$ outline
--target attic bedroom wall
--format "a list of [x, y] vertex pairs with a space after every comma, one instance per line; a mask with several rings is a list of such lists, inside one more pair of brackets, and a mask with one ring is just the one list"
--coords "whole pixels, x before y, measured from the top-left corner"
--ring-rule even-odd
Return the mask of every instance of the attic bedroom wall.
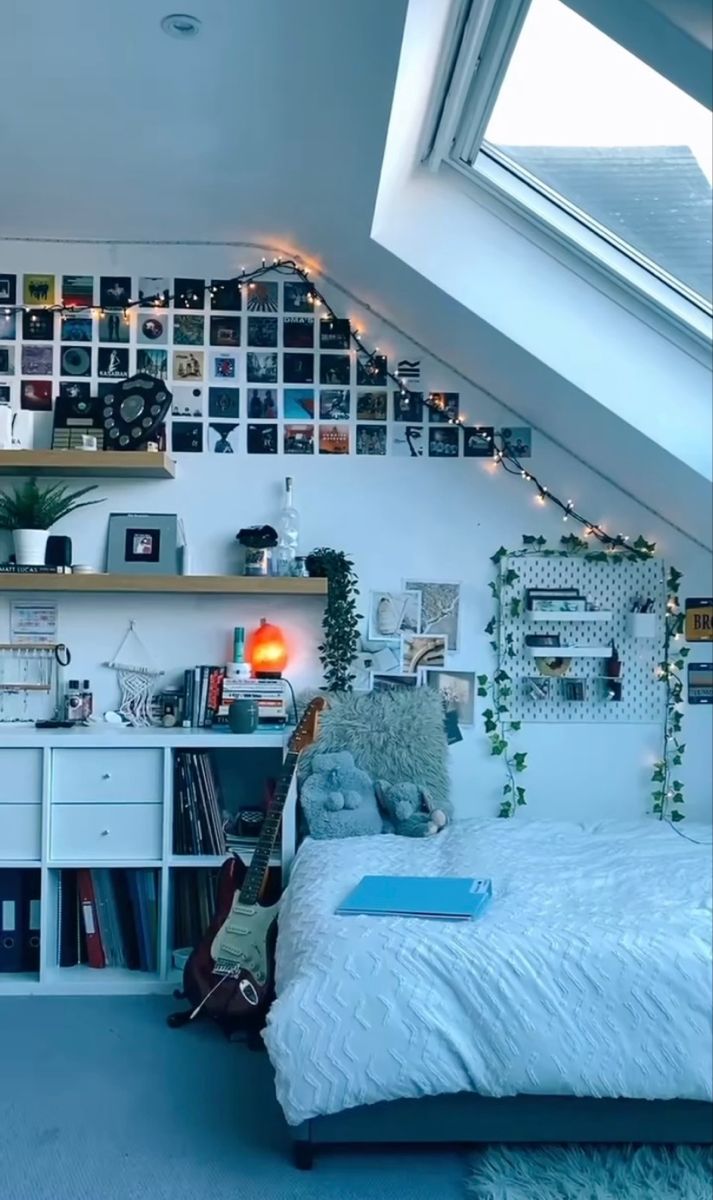
[[[490, 672], [493, 661], [483, 629], [493, 612], [488, 585], [493, 573], [490, 555], [500, 546], [518, 548], [523, 533], [545, 534], [554, 546], [572, 526], [538, 503], [526, 483], [495, 470], [488, 460], [373, 457], [349, 457], [254, 456], [245, 454], [245, 354], [239, 350], [241, 449], [232, 455], [178, 453], [175, 483], [101, 481], [106, 503], [72, 516], [60, 529], [73, 537], [75, 560], [104, 568], [107, 514], [111, 512], [177, 512], [185, 522], [194, 573], [229, 572], [235, 565], [235, 533], [239, 527], [276, 519], [284, 476], [292, 475], [302, 524], [301, 549], [327, 545], [352, 554], [360, 580], [364, 613], [370, 589], [397, 588], [406, 576], [462, 582], [461, 647], [447, 662], [454, 669]], [[255, 625], [261, 615], [280, 623], [289, 634], [294, 652], [287, 672], [297, 688], [320, 682], [316, 654], [322, 608], [317, 600], [265, 601], [145, 597], [62, 598], [59, 607], [60, 635], [73, 652], [73, 675], [91, 678], [99, 713], [118, 701], [114, 673], [97, 665], [111, 658], [132, 616], [166, 685], [194, 662], [223, 662], [234, 624]], [[528, 751], [528, 815], [584, 819], [637, 816], [648, 810], [650, 766], [659, 749], [658, 725], [566, 725], [525, 725], [520, 746]], [[52, 244], [17, 241], [1, 244], [0, 271], [132, 276], [135, 289], [138, 276], [227, 277], [259, 263], [261, 251], [233, 247]], [[656, 540], [661, 556], [684, 572], [683, 596], [711, 594], [711, 556], [577, 460], [535, 432], [531, 467], [556, 494], [575, 499], [580, 510], [607, 528]], [[465, 382], [334, 289], [323, 288], [336, 311], [353, 318], [392, 363], [402, 358], [421, 359], [421, 391], [459, 391], [462, 410], [473, 424], [518, 424], [504, 407]], [[460, 816], [495, 814], [503, 776], [500, 762], [490, 758], [479, 715], [450, 754], [455, 803]], [[711, 818], [711, 707], [685, 708], [687, 810], [690, 817]], [[648, 466], [643, 456], [632, 465], [631, 489]], [[0, 599], [0, 630], [7, 630], [8, 602]], [[11, 380], [17, 404], [18, 375]], [[692, 650], [694, 659], [711, 656]]]

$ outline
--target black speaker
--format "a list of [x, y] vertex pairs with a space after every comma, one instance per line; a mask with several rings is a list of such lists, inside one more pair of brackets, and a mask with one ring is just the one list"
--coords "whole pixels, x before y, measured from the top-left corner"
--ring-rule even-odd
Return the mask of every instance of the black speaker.
[[70, 538], [66, 536], [53, 535], [48, 537], [47, 541], [45, 557], [45, 564], [49, 566], [62, 567], [70, 567], [72, 563], [72, 543]]

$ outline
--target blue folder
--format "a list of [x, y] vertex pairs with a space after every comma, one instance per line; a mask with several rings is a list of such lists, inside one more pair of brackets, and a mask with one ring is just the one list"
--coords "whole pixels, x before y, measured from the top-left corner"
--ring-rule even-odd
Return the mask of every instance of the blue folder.
[[440, 876], [433, 877], [375, 876], [364, 876], [360, 882], [335, 910], [338, 915], [393, 915], [435, 919], [472, 920], [484, 912], [492, 897], [492, 885], [489, 879]]

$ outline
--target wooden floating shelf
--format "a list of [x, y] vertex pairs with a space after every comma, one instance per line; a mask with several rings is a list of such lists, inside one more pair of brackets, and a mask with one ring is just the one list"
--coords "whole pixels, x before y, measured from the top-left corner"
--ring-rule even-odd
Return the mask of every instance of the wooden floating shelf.
[[563, 612], [550, 612], [540, 611], [528, 613], [528, 619], [535, 622], [546, 621], [553, 621], [558, 622], [569, 621], [592, 622], [605, 622], [613, 619], [613, 612], [600, 610], [601, 611]]
[[532, 657], [539, 658], [571, 658], [594, 657], [611, 658], [611, 649], [607, 647], [559, 646], [526, 646], [527, 650]]
[[101, 593], [221, 594], [287, 595], [323, 596], [327, 594], [327, 580], [323, 578], [277, 577], [248, 577], [224, 575], [189, 575], [183, 576], [165, 575], [147, 576], [135, 574], [50, 574], [0, 573], [0, 591], [29, 592]]
[[29, 450], [0, 451], [0, 475], [26, 475], [50, 477], [86, 476], [97, 477], [169, 479], [175, 478], [175, 462], [165, 452], [137, 451], [100, 451], [54, 450], [39, 451]]

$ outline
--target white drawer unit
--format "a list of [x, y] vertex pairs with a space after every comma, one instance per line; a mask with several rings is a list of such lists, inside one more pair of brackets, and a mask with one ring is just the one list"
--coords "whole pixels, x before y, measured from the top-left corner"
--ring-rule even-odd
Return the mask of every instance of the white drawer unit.
[[0, 752], [0, 804], [40, 804], [42, 799], [42, 769], [43, 753], [40, 748], [9, 748], [1, 747]]
[[40, 804], [8, 804], [0, 803], [0, 861], [39, 861], [41, 856], [41, 826], [42, 808]]
[[144, 860], [160, 860], [162, 855], [162, 806], [157, 804], [79, 804], [53, 804], [51, 811], [50, 840], [50, 861], [92, 863], [101, 861]]
[[62, 749], [52, 751], [52, 801], [56, 804], [161, 804], [163, 792], [161, 750], [152, 748], [118, 749]]

